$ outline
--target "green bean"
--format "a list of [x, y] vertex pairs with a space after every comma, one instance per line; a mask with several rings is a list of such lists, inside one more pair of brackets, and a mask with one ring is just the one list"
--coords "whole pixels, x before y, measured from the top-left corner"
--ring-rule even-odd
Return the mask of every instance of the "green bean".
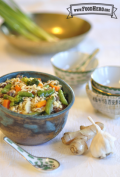
[[15, 102], [13, 101], [10, 102], [10, 107], [15, 106], [16, 106]]
[[1, 91], [1, 93], [5, 94], [6, 93], [10, 90], [12, 85], [11, 84], [12, 83], [7, 84]]
[[11, 101], [14, 101], [15, 98], [7, 95], [6, 93], [3, 97], [5, 99], [7, 99]]
[[19, 91], [18, 94], [20, 97], [34, 97], [34, 95], [33, 94], [26, 91]]
[[26, 115], [34, 115], [32, 116], [37, 115], [42, 114], [39, 112], [32, 112]]
[[45, 111], [49, 116], [52, 111], [54, 99], [53, 95], [52, 97], [49, 98], [46, 104], [45, 109]]
[[58, 95], [60, 100], [64, 105], [68, 105], [68, 103], [66, 99], [62, 90], [61, 89], [58, 91]]
[[42, 91], [44, 90], [39, 90], [37, 93], [38, 96], [42, 96], [46, 97], [51, 95], [56, 91], [53, 89], [49, 89], [51, 90], [46, 90]]

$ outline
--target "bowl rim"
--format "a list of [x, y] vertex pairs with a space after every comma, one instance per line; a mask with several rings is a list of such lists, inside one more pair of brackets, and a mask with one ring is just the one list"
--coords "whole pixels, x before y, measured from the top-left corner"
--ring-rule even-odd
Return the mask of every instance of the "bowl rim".
[[[89, 32], [90, 32], [91, 28], [92, 30], [92, 25], [89, 20], [87, 20], [83, 18], [75, 17], [76, 18], [80, 19], [87, 23], [89, 25], [89, 29], [85, 32], [76, 36], [66, 38], [60, 39], [60, 41], [72, 39], [77, 38], [86, 34]], [[52, 12], [54, 13], [50, 12], [32, 12], [29, 14], [37, 15], [41, 14], [45, 14], [50, 15], [48, 14], [57, 15], [62, 15], [67, 17], [68, 15], [64, 13], [58, 13]], [[14, 35], [15, 37], [17, 36], [11, 33], [10, 35], [5, 34], [3, 30], [2, 31], [2, 26], [6, 24], [4, 20], [1, 24], [1, 29], [2, 33], [6, 36], [12, 37], [12, 39]], [[40, 43], [41, 45], [41, 40], [40, 42], [38, 41], [39, 42], [31, 41], [37, 44], [38, 43]], [[49, 43], [45, 41], [44, 41], [42, 41], [42, 43]], [[55, 43], [59, 41], [57, 41], [53, 42], [49, 42], [51, 43], [54, 43], [57, 44]], [[25, 41], [26, 39], [29, 43], [30, 40], [27, 40], [25, 37]]]
[[92, 92], [89, 94], [93, 95], [93, 93], [95, 97], [103, 98], [104, 100], [104, 98], [111, 99], [116, 99], [116, 100], [120, 99], [120, 96], [116, 96], [104, 95], [100, 94], [102, 93], [97, 93], [90, 89], [88, 82], [86, 85], [86, 90]]
[[0, 79], [6, 76], [11, 74], [15, 74], [16, 72], [16, 76], [17, 75], [22, 72], [26, 73], [27, 72], [33, 73], [44, 74], [51, 76], [53, 76], [57, 79], [55, 80], [59, 79], [57, 80], [60, 81], [63, 83], [70, 89], [72, 97], [71, 103], [64, 109], [62, 111], [48, 115], [38, 116], [28, 115], [17, 113], [8, 109], [4, 107], [0, 104], [0, 108], [2, 108], [3, 112], [4, 110], [6, 114], [11, 114], [19, 117], [20, 118], [27, 118], [33, 120], [37, 119], [41, 120], [44, 119], [55, 118], [57, 116], [62, 115], [60, 114], [64, 113], [69, 110], [72, 106], [75, 100], [75, 95], [72, 88], [71, 88], [69, 84], [68, 84], [64, 81], [56, 76], [52, 75], [48, 73], [41, 72], [35, 71], [31, 71], [27, 70], [29, 71], [17, 71], [13, 72], [0, 76]]
[[105, 66], [96, 68], [95, 70], [91, 75], [91, 77], [93, 81], [94, 82], [98, 85], [99, 85], [104, 88], [108, 89], [112, 89], [119, 90], [120, 92], [120, 87], [116, 87], [106, 86], [97, 82], [93, 79], [93, 75], [96, 70], [102, 68], [110, 68], [115, 67], [116, 68], [120, 68], [120, 66], [114, 66], [116, 65], [112, 66]]
[[120, 94], [114, 94], [107, 92], [104, 91], [95, 87], [92, 79], [91, 78], [91, 82], [92, 88], [96, 90], [99, 94], [103, 94], [107, 96], [120, 96]]
[[98, 66], [99, 63], [97, 58], [94, 59], [97, 61], [97, 66], [94, 68], [90, 70], [82, 71], [74, 71], [62, 69], [54, 65], [53, 60], [54, 57], [60, 54], [61, 53], [76, 53], [87, 54], [89, 53], [86, 53], [78, 51], [64, 51], [57, 53], [55, 55], [54, 54], [50, 60], [52, 65], [53, 65], [53, 67], [60, 71], [67, 73], [78, 74], [78, 73], [85, 74], [93, 72]]

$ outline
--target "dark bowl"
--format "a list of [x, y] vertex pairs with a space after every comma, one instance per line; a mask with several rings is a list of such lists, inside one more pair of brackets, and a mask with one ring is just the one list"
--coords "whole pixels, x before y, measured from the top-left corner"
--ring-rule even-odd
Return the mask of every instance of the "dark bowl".
[[16, 113], [11, 111], [0, 105], [0, 128], [4, 135], [8, 137], [17, 143], [24, 145], [36, 145], [41, 144], [47, 142], [57, 136], [61, 131], [66, 123], [69, 111], [74, 102], [75, 97], [73, 91], [69, 85], [62, 80], [55, 76], [45, 73], [30, 71], [19, 71], [17, 72], [10, 73], [1, 77], [0, 78], [0, 83], [6, 81], [7, 78], [12, 78], [17, 76], [18, 74], [23, 75], [29, 77], [41, 78], [43, 82], [44, 81], [53, 80], [58, 80], [63, 87], [62, 86], [63, 90], [67, 93], [68, 97], [68, 101], [69, 105], [63, 110], [57, 113], [51, 114], [52, 115], [38, 116], [30, 116]]

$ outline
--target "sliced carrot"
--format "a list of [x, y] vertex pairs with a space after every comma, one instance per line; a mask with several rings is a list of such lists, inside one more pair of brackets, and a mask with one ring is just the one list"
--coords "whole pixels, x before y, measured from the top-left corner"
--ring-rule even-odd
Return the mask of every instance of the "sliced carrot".
[[9, 109], [10, 101], [11, 100], [4, 100], [3, 102], [3, 106], [7, 108], [8, 109]]
[[53, 88], [55, 88], [55, 91], [59, 91], [60, 87], [58, 86], [53, 85], [50, 83], [49, 85]]
[[17, 79], [17, 82], [21, 82], [21, 80]]
[[43, 87], [43, 84], [41, 83], [39, 83], [38, 86]]
[[40, 108], [46, 105], [46, 100], [42, 100], [44, 101], [41, 101], [37, 103], [36, 102], [36, 107], [39, 108]]
[[16, 84], [15, 89], [17, 92], [22, 90], [21, 89], [21, 88], [18, 84], [17, 86]]
[[41, 78], [36, 78], [40, 81], [41, 81]]

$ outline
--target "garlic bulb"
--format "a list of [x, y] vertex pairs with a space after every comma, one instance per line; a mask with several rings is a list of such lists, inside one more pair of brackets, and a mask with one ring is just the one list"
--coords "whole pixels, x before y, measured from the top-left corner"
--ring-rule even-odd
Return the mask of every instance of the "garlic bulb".
[[113, 153], [114, 146], [114, 142], [116, 139], [116, 138], [112, 136], [108, 133], [100, 129], [100, 127], [96, 124], [95, 123], [90, 116], [88, 118], [93, 124], [96, 128], [97, 133], [94, 137], [91, 143], [90, 148], [91, 153], [93, 157], [100, 158], [104, 158], [108, 155], [112, 153]]

